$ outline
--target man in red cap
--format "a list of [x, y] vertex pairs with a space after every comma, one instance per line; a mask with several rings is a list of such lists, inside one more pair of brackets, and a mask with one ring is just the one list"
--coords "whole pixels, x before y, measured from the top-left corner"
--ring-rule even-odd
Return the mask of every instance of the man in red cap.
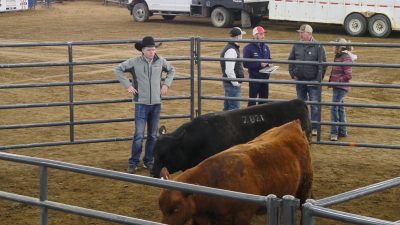
[[[143, 166], [151, 171], [153, 163], [153, 149], [157, 136], [157, 131], [161, 108], [161, 96], [166, 95], [171, 84], [176, 70], [163, 58], [159, 57], [156, 53], [156, 46], [153, 37], [147, 36], [142, 39], [142, 41], [135, 44], [136, 49], [141, 52], [141, 55], [127, 60], [118, 65], [114, 71], [117, 78], [121, 84], [129, 93], [133, 94], [133, 101], [135, 105], [135, 130], [132, 147], [131, 156], [128, 162], [128, 173], [135, 174], [140, 161], [140, 157], [142, 150], [142, 146], [146, 122], [147, 124], [147, 139], [145, 149], [145, 154], [143, 158]], [[132, 75], [132, 82], [125, 76], [124, 72], [130, 72]], [[167, 73], [164, 81], [161, 80], [163, 70]]]
[[[243, 54], [243, 58], [262, 59], [271, 59], [270, 50], [267, 44], [262, 42], [257, 42], [259, 43], [253, 42], [255, 43], [250, 43], [244, 47]], [[244, 67], [248, 69], [249, 74], [249, 78], [254, 79], [269, 79], [270, 73], [262, 73], [258, 71], [270, 65], [265, 62], [244, 62]], [[267, 99], [269, 95], [269, 83], [249, 82], [249, 98], [263, 98]], [[252, 33], [253, 35], [253, 39], [256, 40], [263, 41], [265, 37], [264, 33], [267, 32], [260, 26], [258, 26], [253, 29]], [[256, 105], [256, 101], [251, 100], [248, 102], [248, 106]], [[264, 102], [258, 102], [258, 104], [262, 104]]]

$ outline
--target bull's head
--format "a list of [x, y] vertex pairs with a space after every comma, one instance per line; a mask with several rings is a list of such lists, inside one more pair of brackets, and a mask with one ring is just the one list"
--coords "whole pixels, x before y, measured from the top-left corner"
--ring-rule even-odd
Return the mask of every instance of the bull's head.
[[195, 203], [192, 198], [193, 195], [188, 193], [184, 193], [180, 191], [170, 190], [163, 190], [160, 195], [159, 200], [159, 207], [162, 213], [162, 220], [161, 222], [166, 224], [173, 225], [183, 225], [187, 223], [191, 219], [195, 213]]
[[182, 153], [181, 142], [182, 137], [168, 134], [164, 134], [159, 137], [154, 146], [153, 152], [154, 156], [154, 164], [151, 173], [152, 177], [161, 178], [161, 172], [163, 169], [164, 175], [166, 171], [173, 173], [180, 170], [181, 166], [185, 164], [185, 159]]

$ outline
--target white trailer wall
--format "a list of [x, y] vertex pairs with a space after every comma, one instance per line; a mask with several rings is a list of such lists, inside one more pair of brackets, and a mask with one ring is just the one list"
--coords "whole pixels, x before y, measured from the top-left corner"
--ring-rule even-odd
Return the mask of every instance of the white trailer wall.
[[14, 11], [25, 10], [29, 9], [31, 6], [32, 0], [0, 0], [0, 12]]

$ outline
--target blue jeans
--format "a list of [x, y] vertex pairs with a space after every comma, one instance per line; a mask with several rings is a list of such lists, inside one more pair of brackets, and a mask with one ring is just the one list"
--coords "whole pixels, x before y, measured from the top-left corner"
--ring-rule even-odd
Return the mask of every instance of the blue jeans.
[[[296, 84], [296, 86], [297, 98], [302, 100], [305, 101], [310, 100], [308, 101], [313, 101], [318, 102], [319, 94], [319, 87], [314, 85], [298, 84]], [[311, 118], [312, 122], [317, 121], [319, 121], [319, 109], [318, 105], [311, 104], [310, 107], [311, 114]], [[312, 125], [312, 129], [317, 129], [318, 125], [313, 123]]]
[[[223, 82], [224, 92], [225, 97], [241, 97], [241, 89], [240, 87], [236, 87], [231, 84], [231, 82]], [[223, 110], [225, 111], [235, 109], [239, 109], [240, 107], [240, 101], [238, 100], [231, 100], [225, 99], [224, 102], [224, 106]]]
[[[344, 106], [333, 105], [332, 107], [331, 105], [331, 122], [335, 122], [346, 123], [346, 115]], [[344, 90], [337, 88], [333, 88], [333, 91], [332, 102], [340, 103], [344, 103], [344, 98], [348, 92]], [[333, 125], [332, 124], [330, 133], [336, 135], [343, 136], [341, 137], [347, 136], [347, 133], [346, 126], [343, 126]]]
[[142, 146], [144, 135], [145, 127], [147, 122], [147, 139], [145, 147], [145, 154], [142, 161], [146, 164], [153, 161], [153, 149], [155, 142], [157, 138], [157, 130], [160, 116], [161, 106], [160, 104], [150, 105], [139, 104], [135, 104], [135, 132], [132, 145], [131, 156], [128, 163], [131, 165], [138, 165], [140, 161], [140, 157], [142, 150]]

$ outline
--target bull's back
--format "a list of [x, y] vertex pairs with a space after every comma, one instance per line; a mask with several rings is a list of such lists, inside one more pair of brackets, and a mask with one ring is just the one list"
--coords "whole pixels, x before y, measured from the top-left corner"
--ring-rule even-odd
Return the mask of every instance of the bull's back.
[[246, 144], [238, 145], [211, 157], [205, 160], [197, 166], [186, 171], [176, 178], [178, 181], [190, 183], [194, 183], [206, 186], [260, 195], [275, 194], [279, 196], [287, 194], [296, 195], [302, 181], [302, 173], [303, 167], [310, 167], [304, 164], [310, 163], [309, 152], [309, 145], [298, 123], [295, 122], [290, 125], [283, 126], [264, 133], [254, 140]]
[[[257, 105], [243, 109], [233, 110], [227, 112], [217, 113], [207, 118], [212, 129], [218, 131], [212, 134], [222, 143], [221, 147], [226, 147], [218, 150], [221, 151], [238, 144], [245, 143], [255, 138], [266, 131], [282, 125], [294, 120], [299, 119], [301, 124], [301, 127], [308, 139], [311, 140], [311, 122], [309, 118], [308, 108], [304, 101], [297, 99], [289, 101]], [[210, 147], [214, 146], [216, 142], [208, 142]]]
[[[295, 99], [290, 101], [258, 105], [241, 109], [217, 113], [207, 114], [197, 118], [190, 122], [183, 125], [170, 135], [171, 139], [179, 139], [179, 149], [176, 148], [167, 150], [166, 144], [161, 143], [161, 140], [157, 142], [154, 150], [155, 158], [154, 169], [153, 173], [158, 175], [163, 166], [167, 167], [171, 173], [181, 170], [185, 170], [198, 164], [205, 159], [235, 145], [245, 143], [253, 139], [269, 129], [279, 126], [293, 120], [298, 119], [301, 121], [301, 126], [309, 140], [311, 140], [311, 123], [309, 119], [307, 106], [303, 101]], [[161, 151], [157, 146], [164, 146], [165, 150]], [[183, 156], [180, 162], [178, 156]]]

